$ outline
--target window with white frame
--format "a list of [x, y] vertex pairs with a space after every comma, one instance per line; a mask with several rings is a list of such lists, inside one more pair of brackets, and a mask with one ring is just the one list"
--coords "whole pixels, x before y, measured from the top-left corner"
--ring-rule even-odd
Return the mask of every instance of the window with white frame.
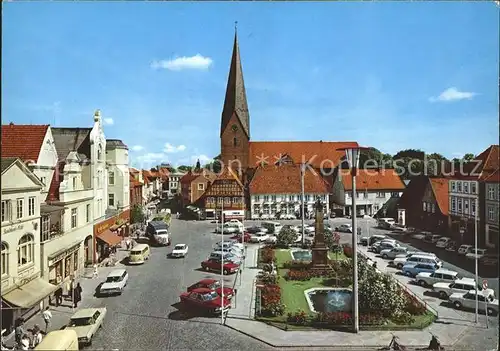
[[88, 204], [86, 206], [86, 221], [88, 224], [91, 220], [91, 206], [92, 205]]
[[322, 197], [322, 199], [325, 203], [327, 199], [327, 195], [323, 194]]
[[43, 216], [41, 219], [41, 233], [40, 231], [41, 237], [41, 242], [45, 242], [45, 241], [49, 240], [50, 234], [50, 217], [48, 216]]
[[110, 171], [108, 174], [108, 184], [110, 185], [114, 185], [115, 183], [115, 176], [113, 171]]
[[423, 202], [423, 211], [426, 212], [427, 210], [427, 203], [425, 202]]
[[255, 195], [254, 197], [254, 201], [260, 201], [260, 196], [259, 195]]
[[474, 215], [475, 215], [476, 211], [476, 205], [475, 201], [472, 201], [471, 204], [471, 214]]
[[276, 201], [277, 198], [276, 195], [272, 195], [271, 197], [271, 201], [274, 201], [272, 202]]
[[465, 193], [469, 193], [469, 188], [468, 184], [469, 186], [468, 182], [464, 182], [463, 185], [464, 194]]
[[264, 195], [263, 198], [264, 198], [264, 202], [268, 202], [269, 200], [269, 196], [268, 195]]
[[42, 189], [45, 189], [47, 185], [46, 181], [46, 177], [40, 177], [40, 181], [44, 184], [43, 185]]
[[457, 181], [457, 188], [458, 192], [462, 192], [462, 183], [459, 181]]
[[115, 198], [114, 194], [108, 194], [108, 206], [113, 207], [115, 206]]
[[488, 185], [488, 200], [495, 200], [495, 189], [493, 185]]
[[469, 214], [469, 201], [464, 199], [464, 214]]
[[77, 190], [77, 179], [76, 177], [72, 177], [72, 190]]
[[233, 197], [232, 200], [233, 204], [240, 204], [241, 202], [241, 198], [239, 197]]
[[435, 205], [433, 202], [431, 205], [431, 212], [434, 213], [435, 213]]
[[461, 213], [462, 213], [462, 200], [460, 197], [458, 200], [458, 212]]
[[77, 208], [72, 208], [71, 211], [71, 228], [73, 229], [77, 227]]
[[476, 182], [471, 182], [471, 194], [476, 194]]
[[231, 197], [224, 197], [224, 206], [230, 206], [231, 204]]
[[28, 202], [28, 216], [34, 216], [35, 214], [35, 203], [36, 197], [29, 197]]
[[198, 183], [197, 186], [198, 184], [198, 189], [199, 191], [203, 191], [204, 189], [204, 185], [206, 184], [202, 183]]
[[494, 221], [495, 219], [495, 214], [494, 207], [492, 206], [488, 206], [488, 220], [490, 221]]
[[456, 200], [457, 199], [453, 198], [451, 200], [451, 207], [452, 211], [455, 211], [456, 209]]
[[377, 192], [376, 197], [379, 198], [384, 198], [386, 197], [384, 192]]
[[2, 200], [1, 203], [1, 223], [9, 221], [12, 219], [12, 202], [9, 200]]
[[2, 277], [9, 274], [9, 249], [7, 243], [3, 242], [1, 244], [1, 275]]
[[18, 266], [20, 267], [29, 264], [34, 263], [34, 237], [30, 234], [25, 234], [19, 241], [17, 250], [18, 256]]
[[295, 201], [295, 195], [291, 194], [293, 195], [290, 195], [290, 201]]
[[454, 192], [456, 189], [456, 185], [455, 181], [451, 181], [451, 190]]
[[21, 198], [16, 200], [16, 210], [17, 208], [16, 217], [17, 219], [21, 219], [23, 216], [24, 203], [24, 199]]
[[310, 196], [311, 195], [307, 194], [305, 196], [305, 201], [308, 202], [310, 201]]

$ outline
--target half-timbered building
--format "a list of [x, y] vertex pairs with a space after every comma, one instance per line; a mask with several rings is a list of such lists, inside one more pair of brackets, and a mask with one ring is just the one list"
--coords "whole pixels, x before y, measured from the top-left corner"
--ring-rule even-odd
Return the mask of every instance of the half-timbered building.
[[209, 184], [207, 189], [203, 196], [203, 200], [207, 217], [212, 217], [215, 215], [220, 218], [221, 214], [224, 213], [224, 219], [243, 219], [245, 208], [245, 194], [243, 184], [237, 174], [229, 167], [224, 167], [213, 182]]

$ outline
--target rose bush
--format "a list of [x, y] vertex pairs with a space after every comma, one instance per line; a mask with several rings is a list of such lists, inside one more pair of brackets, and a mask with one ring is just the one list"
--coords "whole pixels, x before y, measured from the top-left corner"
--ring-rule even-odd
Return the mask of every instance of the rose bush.
[[297, 260], [291, 260], [293, 261], [288, 261], [283, 264], [283, 268], [287, 269], [302, 270], [307, 270], [310, 268], [311, 264], [312, 263], [308, 262]]
[[298, 270], [293, 269], [289, 270], [285, 277], [286, 280], [305, 281], [309, 280], [313, 277], [310, 271], [304, 270]]
[[304, 325], [308, 323], [308, 316], [306, 312], [304, 311], [301, 311], [293, 313], [288, 313], [287, 316], [287, 322], [292, 324], [299, 325]]
[[273, 248], [269, 247], [263, 247], [265, 248], [261, 249], [261, 262], [267, 264], [274, 263], [276, 262], [275, 251]]
[[415, 296], [406, 291], [404, 291], [404, 295], [406, 299], [406, 304], [403, 311], [407, 312], [412, 315], [422, 315], [426, 313], [427, 309], [425, 305]]
[[394, 279], [389, 275], [380, 273], [373, 270], [368, 270], [364, 280], [360, 280], [359, 287], [359, 309], [367, 313], [381, 312], [384, 317], [389, 317], [404, 310], [407, 300], [401, 288]]

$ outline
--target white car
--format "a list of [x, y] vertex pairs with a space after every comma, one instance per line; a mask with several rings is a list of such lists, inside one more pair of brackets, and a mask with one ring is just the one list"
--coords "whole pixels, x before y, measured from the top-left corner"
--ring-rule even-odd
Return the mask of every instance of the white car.
[[451, 283], [456, 280], [460, 279], [459, 273], [457, 272], [445, 269], [437, 269], [434, 273], [426, 272], [419, 272], [415, 278], [415, 281], [420, 285], [424, 287], [428, 286], [432, 286], [437, 283]]
[[269, 237], [269, 235], [265, 233], [256, 233], [250, 236], [250, 242], [254, 243], [258, 243], [265, 242]]
[[[306, 234], [310, 234], [315, 232], [315, 227], [312, 225], [306, 225], [308, 224], [304, 225], [304, 233]], [[302, 226], [300, 226], [296, 228], [299, 234], [302, 234]]]
[[270, 244], [276, 244], [277, 240], [277, 236], [275, 235], [269, 235], [267, 239], [266, 238], [265, 243]]
[[99, 295], [112, 295], [119, 294], [121, 295], [124, 288], [127, 284], [129, 275], [125, 269], [116, 269], [109, 273], [107, 277], [105, 282], [100, 286], [99, 291]]
[[391, 263], [399, 269], [402, 269], [403, 266], [408, 264], [429, 263], [433, 263], [440, 267], [442, 266], [442, 262], [432, 253], [418, 253], [405, 257], [396, 257]]
[[447, 237], [442, 237], [437, 240], [436, 245], [437, 248], [446, 248], [448, 244], [451, 240], [451, 238]]
[[241, 258], [244, 256], [244, 253], [240, 250], [236, 248], [230, 248], [218, 247], [214, 250], [217, 252], [222, 252], [234, 255], [235, 256]]
[[380, 256], [385, 259], [394, 259], [399, 255], [405, 255], [406, 257], [407, 252], [408, 252], [406, 247], [405, 247], [398, 246], [391, 249], [384, 249], [380, 252]]
[[485, 255], [486, 253], [486, 249], [473, 249], [468, 253], [466, 254], [466, 258], [469, 259], [479, 259]]
[[[453, 294], [458, 293], [462, 294], [467, 292], [471, 290], [476, 290], [476, 285], [475, 280], [471, 278], [462, 278], [455, 281], [451, 283], [447, 283], [443, 282], [437, 283], [434, 284], [432, 290], [437, 293], [438, 293], [441, 298], [445, 299]], [[486, 289], [486, 294], [494, 296], [494, 289]], [[477, 286], [478, 291], [483, 291], [482, 286], [478, 285]]]
[[78, 343], [81, 345], [91, 345], [93, 337], [101, 327], [107, 313], [107, 307], [103, 307], [101, 308], [90, 308], [80, 309], [75, 312], [70, 319], [68, 325], [64, 327], [64, 330], [73, 330], [76, 332], [78, 339]]
[[335, 231], [348, 233], [352, 233], [352, 226], [349, 224], [342, 224], [334, 229], [336, 230]]
[[[449, 297], [449, 301], [453, 304], [455, 308], [460, 309], [464, 308], [469, 309], [475, 309], [476, 303], [476, 290], [471, 290], [465, 293], [454, 293]], [[481, 292], [478, 291], [477, 295], [478, 305], [478, 309], [481, 311], [487, 311], [488, 315], [496, 316], [498, 313], [498, 299], [497, 299], [490, 295], [485, 295]]]
[[215, 247], [216, 249], [224, 247], [225, 248], [236, 248], [240, 250], [240, 251], [244, 251], [245, 247], [242, 243], [236, 240], [231, 239], [226, 241], [226, 240], [216, 243]]
[[285, 214], [281, 216], [280, 215], [280, 219], [288, 220], [292, 220], [296, 219], [295, 215], [289, 214]]
[[176, 244], [171, 254], [171, 257], [184, 257], [187, 255], [188, 251], [188, 245], [184, 244]]
[[472, 249], [473, 251], [473, 246], [471, 245], [465, 245], [465, 244], [460, 246], [457, 252], [461, 255], [465, 255], [471, 251]]

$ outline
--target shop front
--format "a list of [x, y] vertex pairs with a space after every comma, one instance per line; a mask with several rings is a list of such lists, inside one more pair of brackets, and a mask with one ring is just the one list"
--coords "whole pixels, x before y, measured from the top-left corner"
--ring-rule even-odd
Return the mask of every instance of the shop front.
[[82, 242], [78, 241], [68, 246], [68, 249], [62, 249], [52, 254], [48, 255], [49, 279], [50, 283], [60, 287], [67, 281], [79, 276], [80, 268], [82, 268], [80, 262], [82, 260], [80, 247]]
[[94, 225], [94, 247], [96, 248], [96, 252], [94, 256], [94, 262], [101, 262], [117, 249], [115, 248], [120, 244], [124, 237], [130, 236], [130, 210], [126, 210], [118, 215], [107, 219], [98, 224]]

